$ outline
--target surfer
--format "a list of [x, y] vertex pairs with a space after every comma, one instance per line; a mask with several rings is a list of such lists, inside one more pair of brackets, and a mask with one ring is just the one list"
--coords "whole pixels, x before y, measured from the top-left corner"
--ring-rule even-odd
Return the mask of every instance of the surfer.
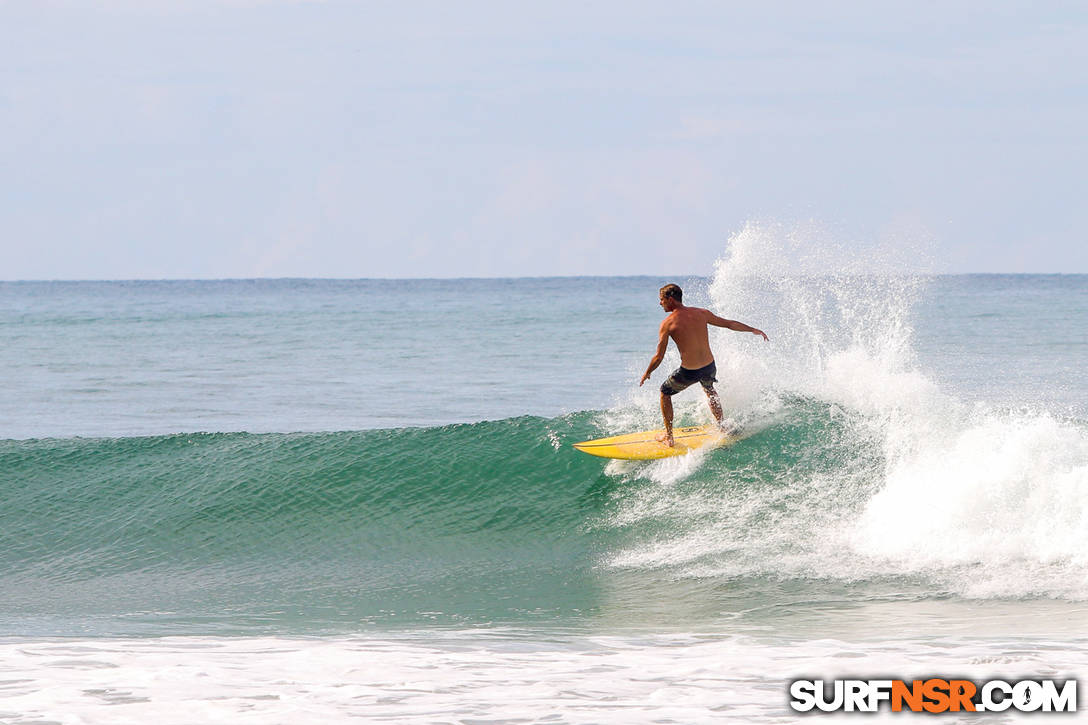
[[709, 341], [708, 324], [741, 332], [749, 332], [768, 339], [764, 332], [739, 322], [721, 318], [706, 309], [682, 305], [682, 289], [674, 284], [667, 284], [659, 290], [660, 305], [668, 314], [661, 324], [657, 349], [639, 383], [641, 387], [663, 360], [671, 336], [681, 355], [681, 366], [668, 377], [661, 387], [660, 403], [666, 431], [657, 438], [670, 447], [674, 445], [672, 429], [673, 417], [672, 396], [697, 382], [701, 384], [707, 396], [710, 408], [720, 427], [723, 420], [720, 400], [714, 386], [716, 379], [716, 367]]

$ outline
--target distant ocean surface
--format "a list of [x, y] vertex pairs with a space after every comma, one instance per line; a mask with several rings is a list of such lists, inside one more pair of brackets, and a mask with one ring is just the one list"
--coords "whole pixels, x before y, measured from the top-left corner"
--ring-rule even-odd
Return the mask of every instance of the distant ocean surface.
[[[706, 277], [473, 280], [276, 280], [0, 283], [0, 722], [11, 723], [333, 722], [362, 717], [379, 722], [787, 722], [787, 680], [802, 676], [1077, 677], [1088, 670], [1088, 275], [941, 276], [768, 273], [734, 254]], [[658, 425], [657, 386], [677, 361], [674, 350], [646, 387], [636, 385], [657, 341], [657, 287], [671, 280], [686, 288], [686, 301], [765, 329], [771, 342], [722, 330], [713, 335], [723, 401], [731, 418], [757, 433], [733, 447], [668, 461], [629, 465], [590, 458], [569, 447], [578, 440]], [[709, 419], [702, 395], [689, 391], [676, 398], [682, 422]]]

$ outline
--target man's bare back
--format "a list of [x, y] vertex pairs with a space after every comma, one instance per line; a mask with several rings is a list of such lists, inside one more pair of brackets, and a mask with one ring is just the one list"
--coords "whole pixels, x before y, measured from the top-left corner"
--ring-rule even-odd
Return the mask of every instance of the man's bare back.
[[676, 309], [669, 314], [662, 323], [661, 328], [675, 343], [681, 356], [681, 366], [694, 370], [705, 366], [714, 361], [709, 342], [708, 325], [715, 316], [706, 309], [685, 306]]
[[717, 393], [713, 385], [716, 380], [716, 366], [709, 342], [708, 326], [712, 325], [742, 332], [750, 332], [768, 339], [762, 331], [739, 322], [722, 318], [703, 308], [687, 307], [682, 304], [682, 290], [676, 285], [671, 284], [661, 288], [658, 301], [668, 315], [660, 325], [658, 346], [654, 356], [640, 381], [641, 387], [662, 361], [670, 338], [674, 341], [681, 356], [681, 366], [661, 385], [661, 406], [665, 429], [659, 439], [671, 447], [674, 443], [672, 433], [673, 410], [671, 396], [697, 382], [703, 385], [712, 413], [720, 426], [722, 422], [722, 412]]

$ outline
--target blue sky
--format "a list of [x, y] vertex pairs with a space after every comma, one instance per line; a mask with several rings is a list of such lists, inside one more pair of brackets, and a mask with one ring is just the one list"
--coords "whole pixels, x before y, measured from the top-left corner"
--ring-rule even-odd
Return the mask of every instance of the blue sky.
[[874, 240], [925, 241], [933, 272], [1088, 272], [1088, 11], [1082, 3], [918, 2], [548, 2], [154, 2], [0, 2], [0, 279], [73, 279], [273, 277], [428, 277], [611, 274], [710, 274], [729, 237], [751, 220], [783, 223], [816, 220], [861, 249]]

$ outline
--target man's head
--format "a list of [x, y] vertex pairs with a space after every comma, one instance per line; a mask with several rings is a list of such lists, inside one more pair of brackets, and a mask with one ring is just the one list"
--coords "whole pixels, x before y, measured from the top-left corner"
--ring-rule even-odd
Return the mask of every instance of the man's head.
[[667, 284], [661, 288], [659, 292], [661, 305], [667, 312], [671, 312], [682, 304], [682, 290], [677, 284]]

